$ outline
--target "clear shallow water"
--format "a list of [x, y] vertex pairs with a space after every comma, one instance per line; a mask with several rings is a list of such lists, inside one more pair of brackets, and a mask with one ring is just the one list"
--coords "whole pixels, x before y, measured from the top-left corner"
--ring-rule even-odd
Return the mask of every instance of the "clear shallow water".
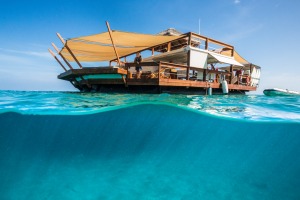
[[261, 96], [214, 96], [158, 95], [92, 94], [45, 92], [19, 92], [1, 91], [0, 96], [0, 199], [145, 199], [288, 199], [300, 199], [300, 143], [299, 98], [273, 98]]
[[186, 108], [202, 113], [208, 113], [213, 115], [231, 118], [244, 119], [260, 121], [289, 121], [300, 122], [300, 96], [290, 97], [270, 97], [262, 95], [233, 95], [229, 96], [221, 95], [207, 96], [195, 95], [145, 94], [113, 94], [64, 92], [32, 92], [10, 91], [0, 91], [0, 113], [11, 112], [15, 112], [23, 114], [37, 114], [41, 115], [54, 114], [65, 115], [88, 114], [101, 112], [141, 104], [165, 104], [172, 105], [177, 107]]

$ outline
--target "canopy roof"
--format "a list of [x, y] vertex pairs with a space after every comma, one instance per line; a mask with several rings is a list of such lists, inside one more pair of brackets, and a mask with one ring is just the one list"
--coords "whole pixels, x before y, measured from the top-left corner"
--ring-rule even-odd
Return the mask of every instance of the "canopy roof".
[[[227, 64], [233, 64], [233, 70], [238, 70], [242, 68], [242, 69], [246, 70], [250, 70], [250, 68], [251, 66], [256, 68], [258, 69], [262, 68], [259, 66], [249, 62], [241, 56], [238, 52], [234, 51], [233, 59], [243, 65], [241, 65], [230, 63]], [[223, 48], [222, 49], [218, 49], [213, 52], [219, 53], [216, 55], [223, 55], [231, 57], [231, 49]], [[225, 66], [227, 67], [222, 67], [219, 69], [230, 70], [230, 66]], [[225, 61], [224, 63], [226, 63]]]
[[235, 57], [231, 57], [227, 55], [219, 54], [212, 52], [208, 52], [209, 56], [210, 55], [208, 59], [208, 63], [213, 63], [218, 62], [222, 63], [229, 64], [236, 66], [244, 66], [244, 65], [240, 63], [236, 60], [235, 61]]
[[[244, 65], [251, 64], [237, 53], [239, 52], [234, 51], [234, 56], [233, 56], [235, 60]], [[231, 56], [231, 52], [230, 48], [229, 50], [225, 48], [224, 48], [219, 51], [221, 51], [220, 54], [228, 56]]]
[[[89, 62], [106, 61], [113, 60], [117, 58], [108, 32], [103, 33], [75, 38], [72, 38], [67, 41], [65, 45], [62, 49], [60, 53], [69, 61], [75, 61], [73, 57], [70, 54], [66, 47], [66, 44], [79, 61]], [[175, 40], [184, 36], [169, 36], [155, 35], [134, 33], [118, 31], [112, 31], [112, 37], [116, 47], [117, 52], [120, 57], [128, 55], [148, 48]]]

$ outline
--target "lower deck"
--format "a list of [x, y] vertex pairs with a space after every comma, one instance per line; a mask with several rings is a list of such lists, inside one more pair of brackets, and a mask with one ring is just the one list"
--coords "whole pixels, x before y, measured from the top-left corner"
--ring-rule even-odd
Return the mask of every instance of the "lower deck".
[[147, 93], [163, 93], [161, 92], [176, 93], [207, 94], [208, 88], [212, 88], [212, 94], [223, 94], [222, 81], [226, 80], [229, 93], [243, 93], [250, 91], [255, 91], [257, 87], [253, 86], [248, 80], [246, 77], [234, 77], [231, 73], [224, 71], [208, 70], [198, 70], [189, 69], [185, 66], [179, 66], [175, 64], [157, 63], [143, 63], [143, 71], [140, 75], [136, 73], [134, 67], [128, 65], [123, 68], [105, 67], [75, 69], [69, 70], [59, 75], [58, 78], [71, 82], [75, 87], [81, 91], [108, 92], [124, 92]]

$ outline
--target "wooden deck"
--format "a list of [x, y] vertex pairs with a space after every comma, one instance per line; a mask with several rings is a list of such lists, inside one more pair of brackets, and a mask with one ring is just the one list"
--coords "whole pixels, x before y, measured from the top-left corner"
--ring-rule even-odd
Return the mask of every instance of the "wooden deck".
[[[172, 74], [166, 74], [164, 69], [176, 68], [180, 67], [185, 70], [187, 70], [187, 66], [172, 64], [168, 65], [165, 63], [146, 62], [148, 63], [142, 63], [146, 66], [153, 66], [157, 68], [157, 72], [145, 72], [141, 77], [141, 79], [129, 78], [128, 74], [128, 70], [121, 68], [106, 67], [74, 69], [71, 69], [59, 75], [58, 78], [69, 81], [77, 88], [82, 91], [98, 91], [99, 88], [110, 88], [112, 92], [113, 90], [120, 91], [124, 90], [126, 92], [130, 90], [133, 91], [138, 88], [138, 92], [143, 92], [144, 89], [147, 94], [148, 89], [151, 88], [151, 91], [156, 88], [159, 93], [163, 87], [169, 91], [176, 90], [174, 91], [194, 90], [211, 88], [216, 91], [222, 91], [222, 87], [221, 83], [216, 82], [216, 79], [213, 83], [211, 80], [201, 80], [189, 79], [188, 74], [184, 75], [184, 77], [172, 76]], [[229, 92], [238, 92], [255, 91], [257, 87], [248, 86], [235, 83], [236, 84], [228, 84]], [[219, 74], [223, 74], [230, 78], [228, 75], [228, 72], [216, 72]], [[105, 75], [112, 76], [117, 76], [117, 78], [106, 78]], [[206, 73], [216, 73], [212, 70], [206, 70]], [[96, 77], [100, 75], [104, 75], [101, 79]], [[133, 65], [131, 62], [127, 67]], [[155, 76], [151, 78], [150, 74]]]

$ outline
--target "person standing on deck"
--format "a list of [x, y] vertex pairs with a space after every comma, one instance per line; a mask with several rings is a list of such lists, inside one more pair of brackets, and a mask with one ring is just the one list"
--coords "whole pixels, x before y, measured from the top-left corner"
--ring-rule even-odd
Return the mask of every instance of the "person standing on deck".
[[236, 71], [237, 81], [238, 79], [238, 83], [239, 85], [242, 81], [242, 70], [243, 68], [239, 69]]
[[136, 56], [134, 60], [135, 65], [136, 69], [136, 78], [139, 79], [141, 78], [142, 69], [141, 65], [140, 65], [142, 61], [142, 57], [139, 51], [136, 55]]

